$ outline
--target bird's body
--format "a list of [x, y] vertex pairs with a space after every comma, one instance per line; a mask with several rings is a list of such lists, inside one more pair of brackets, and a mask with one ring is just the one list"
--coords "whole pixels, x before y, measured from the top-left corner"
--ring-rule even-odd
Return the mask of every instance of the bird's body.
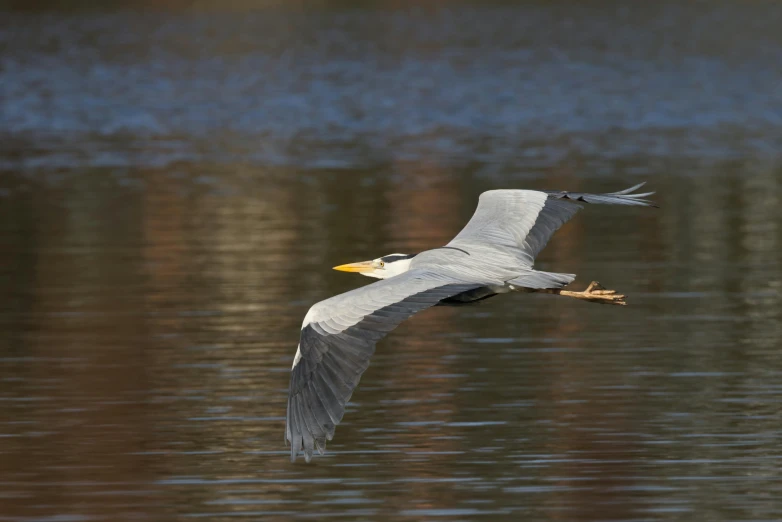
[[598, 302], [624, 304], [625, 297], [592, 284], [584, 293], [560, 290], [575, 279], [575, 275], [536, 271], [533, 267], [535, 258], [556, 230], [582, 207], [574, 202], [651, 206], [644, 198], [650, 194], [633, 194], [639, 185], [620, 192], [601, 195], [523, 190], [495, 190], [482, 193], [476, 212], [461, 232], [447, 245], [414, 255], [394, 254], [373, 260], [335, 267], [339, 270], [356, 272], [383, 280], [318, 302], [310, 309], [303, 321], [299, 345], [292, 365], [286, 426], [286, 440], [291, 441], [291, 460], [303, 449], [308, 462], [316, 448], [323, 452], [344, 412], [345, 406], [369, 362], [378, 341], [404, 320], [418, 312], [437, 304], [467, 304], [512, 291], [556, 293]]

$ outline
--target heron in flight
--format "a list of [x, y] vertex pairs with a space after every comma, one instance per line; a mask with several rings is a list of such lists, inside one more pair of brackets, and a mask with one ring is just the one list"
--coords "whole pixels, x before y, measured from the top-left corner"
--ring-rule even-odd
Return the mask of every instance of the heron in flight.
[[312, 305], [303, 321], [299, 343], [291, 370], [285, 437], [291, 444], [291, 461], [302, 451], [309, 463], [316, 448], [321, 455], [343, 416], [346, 405], [368, 365], [377, 343], [404, 320], [419, 312], [438, 304], [469, 304], [500, 294], [517, 291], [556, 294], [599, 303], [625, 305], [625, 296], [604, 288], [594, 281], [582, 292], [562, 290], [576, 275], [534, 270], [534, 260], [554, 233], [582, 207], [577, 203], [654, 206], [646, 197], [654, 193], [636, 193], [643, 183], [622, 191], [605, 194], [590, 194], [561, 191], [493, 190], [481, 194], [476, 211], [465, 227], [445, 246], [415, 254], [391, 254], [373, 260], [336, 266], [336, 270], [357, 273], [381, 280]]

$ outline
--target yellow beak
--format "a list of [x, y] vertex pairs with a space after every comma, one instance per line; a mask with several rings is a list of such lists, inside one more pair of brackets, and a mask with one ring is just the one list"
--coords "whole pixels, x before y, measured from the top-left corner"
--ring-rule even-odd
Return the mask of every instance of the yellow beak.
[[373, 261], [364, 261], [360, 262], [340, 265], [332, 268], [335, 270], [346, 272], [360, 272], [358, 273], [374, 270]]

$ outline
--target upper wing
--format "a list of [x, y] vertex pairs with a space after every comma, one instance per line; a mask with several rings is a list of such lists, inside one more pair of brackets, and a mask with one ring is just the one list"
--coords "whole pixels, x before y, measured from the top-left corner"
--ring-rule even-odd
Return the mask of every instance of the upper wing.
[[310, 309], [303, 322], [299, 345], [291, 372], [286, 425], [286, 439], [291, 442], [291, 459], [295, 460], [298, 453], [303, 449], [308, 463], [316, 446], [321, 453], [325, 450], [325, 442], [333, 437], [335, 427], [341, 420], [347, 403], [374, 353], [375, 344], [403, 321], [414, 314], [436, 304], [441, 300], [483, 285], [456, 280], [425, 270], [412, 270], [403, 274], [362, 287], [317, 303]]
[[513, 249], [524, 264], [531, 268], [537, 255], [545, 246], [553, 234], [582, 207], [574, 202], [601, 204], [655, 206], [644, 198], [654, 193], [633, 194], [642, 184], [615, 193], [601, 194], [574, 193], [563, 191], [495, 190], [485, 192], [480, 196], [478, 206], [471, 220], [447, 246], [466, 248], [471, 245], [491, 245]]

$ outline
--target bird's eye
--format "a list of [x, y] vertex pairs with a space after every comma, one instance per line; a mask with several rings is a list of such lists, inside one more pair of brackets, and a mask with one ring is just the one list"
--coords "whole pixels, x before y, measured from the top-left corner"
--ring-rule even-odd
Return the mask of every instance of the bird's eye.
[[379, 264], [380, 268], [384, 268], [385, 264], [383, 261], [382, 262], [381, 260]]

